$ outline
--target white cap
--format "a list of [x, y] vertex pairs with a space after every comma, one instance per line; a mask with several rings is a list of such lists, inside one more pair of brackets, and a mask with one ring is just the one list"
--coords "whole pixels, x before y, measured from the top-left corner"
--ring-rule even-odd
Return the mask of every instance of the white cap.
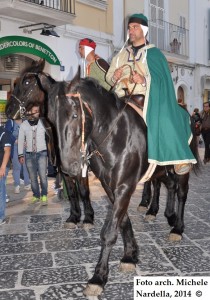
[[147, 26], [140, 24], [141, 27], [145, 38], [146, 34], [147, 36], [148, 30], [148, 26]]
[[84, 46], [85, 52], [85, 59], [86, 59], [89, 53], [95, 50], [93, 48], [88, 46]]

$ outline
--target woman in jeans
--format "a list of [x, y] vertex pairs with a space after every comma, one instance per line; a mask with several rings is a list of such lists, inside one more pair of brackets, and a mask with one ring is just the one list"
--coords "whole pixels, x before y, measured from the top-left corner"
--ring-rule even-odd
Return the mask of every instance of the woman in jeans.
[[11, 155], [13, 175], [14, 185], [14, 193], [20, 193], [20, 180], [21, 168], [23, 168], [24, 188], [26, 190], [30, 190], [31, 186], [30, 185], [30, 180], [26, 165], [24, 163], [21, 165], [18, 158], [18, 139], [19, 129], [22, 122], [21, 118], [16, 120], [9, 119], [5, 124], [5, 128], [13, 135], [11, 136], [12, 142]]
[[5, 218], [6, 198], [6, 182], [7, 170], [9, 166], [9, 162], [11, 147], [11, 140], [10, 135], [3, 126], [0, 126], [0, 225], [3, 225], [5, 222]]

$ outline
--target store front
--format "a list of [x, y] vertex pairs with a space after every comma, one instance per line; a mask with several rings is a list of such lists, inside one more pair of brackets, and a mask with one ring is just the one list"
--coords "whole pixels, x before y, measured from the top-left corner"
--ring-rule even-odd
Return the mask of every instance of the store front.
[[203, 102], [210, 102], [210, 76], [206, 75], [205, 74], [202, 78], [202, 81], [203, 85], [202, 83], [203, 93]]
[[33, 60], [45, 59], [46, 63], [44, 71], [55, 76], [60, 72], [60, 62], [54, 51], [45, 44], [35, 39], [19, 36], [6, 36], [1, 38], [0, 39], [0, 123], [4, 124], [6, 120], [5, 111], [6, 102], [10, 96], [12, 90], [13, 90], [15, 82], [20, 75], [23, 70], [29, 66], [30, 66]]

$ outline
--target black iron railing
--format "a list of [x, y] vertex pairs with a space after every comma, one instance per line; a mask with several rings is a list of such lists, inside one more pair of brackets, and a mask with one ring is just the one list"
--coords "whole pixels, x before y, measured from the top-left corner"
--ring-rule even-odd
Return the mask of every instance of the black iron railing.
[[149, 30], [149, 37], [150, 43], [154, 43], [158, 48], [162, 50], [180, 55], [189, 56], [189, 32], [186, 28], [180, 27], [171, 23], [166, 22], [162, 20], [152, 20], [150, 21]]
[[62, 11], [66, 13], [75, 14], [75, 0], [20, 0], [23, 2], [30, 2], [34, 4], [35, 5], [40, 5], [44, 7], [46, 7], [50, 9], [54, 9], [60, 11]]

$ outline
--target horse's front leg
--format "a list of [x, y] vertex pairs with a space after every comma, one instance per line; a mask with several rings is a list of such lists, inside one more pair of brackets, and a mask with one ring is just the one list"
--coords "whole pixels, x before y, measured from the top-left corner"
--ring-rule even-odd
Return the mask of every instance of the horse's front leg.
[[148, 181], [144, 183], [143, 193], [142, 194], [142, 198], [140, 203], [137, 209], [140, 212], [144, 212], [148, 209], [151, 199], [152, 192], [151, 191], [151, 181]]
[[136, 265], [138, 261], [138, 246], [135, 239], [131, 223], [127, 213], [126, 213], [124, 217], [120, 226], [120, 229], [124, 245], [124, 255], [122, 259], [121, 260], [120, 270], [123, 271], [131, 271], [135, 270]]
[[180, 241], [182, 237], [182, 233], [184, 232], [184, 211], [188, 193], [189, 187], [189, 173], [186, 173], [188, 174], [176, 176], [178, 177], [178, 186], [177, 193], [178, 203], [177, 214], [175, 222], [173, 227], [170, 233], [169, 239], [172, 241]]
[[83, 224], [86, 229], [91, 228], [93, 227], [94, 221], [94, 211], [91, 204], [90, 197], [89, 182], [88, 175], [88, 173], [86, 177], [80, 177], [82, 178], [78, 181], [77, 182], [79, 188], [81, 199], [83, 203], [84, 209], [84, 217]]
[[64, 178], [65, 183], [69, 200], [70, 202], [70, 215], [69, 217], [64, 225], [67, 228], [76, 228], [77, 224], [78, 223], [80, 222], [81, 214], [81, 209], [79, 203], [78, 191], [77, 188], [75, 180], [67, 175], [64, 174], [63, 178]]
[[87, 296], [97, 296], [101, 294], [106, 283], [108, 279], [108, 275], [109, 271], [108, 264], [109, 258], [112, 248], [116, 242], [118, 234], [119, 227], [127, 211], [129, 201], [132, 193], [123, 192], [123, 188], [117, 192], [115, 190], [115, 202], [113, 206], [112, 214], [109, 216], [109, 220], [106, 220], [106, 226], [103, 227], [101, 231], [101, 241], [102, 243], [101, 247], [101, 251], [98, 263], [97, 263], [93, 277], [88, 281], [88, 284], [83, 293]]

